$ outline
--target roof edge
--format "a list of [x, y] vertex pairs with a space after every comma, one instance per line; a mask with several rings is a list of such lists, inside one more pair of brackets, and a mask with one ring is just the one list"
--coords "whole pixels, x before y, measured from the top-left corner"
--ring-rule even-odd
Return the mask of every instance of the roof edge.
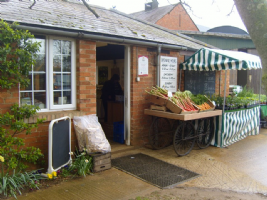
[[200, 45], [202, 45], [206, 47], [213, 48], [218, 48], [211, 45], [207, 44], [203, 42], [192, 38], [188, 36], [184, 35], [180, 33], [179, 34], [173, 31], [158, 25], [147, 21], [143, 20], [140, 19], [129, 15], [120, 11], [113, 9], [108, 9], [113, 12], [121, 15], [125, 17], [127, 17], [134, 20], [138, 21], [147, 25], [149, 25], [155, 28], [157, 28], [161, 30], [165, 31], [174, 35], [182, 37], [184, 39], [188, 40], [192, 42], [194, 42]]
[[183, 34], [196, 35], [212, 36], [220, 36], [232, 38], [248, 39], [251, 39], [250, 35], [236, 34], [225, 33], [211, 32], [204, 32], [190, 31], [178, 30], [180, 31], [176, 31]]

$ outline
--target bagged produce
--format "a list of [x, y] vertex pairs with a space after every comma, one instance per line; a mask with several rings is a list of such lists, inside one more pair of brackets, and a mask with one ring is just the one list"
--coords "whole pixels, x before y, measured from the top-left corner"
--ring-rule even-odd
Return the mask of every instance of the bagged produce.
[[85, 147], [88, 154], [91, 153], [98, 152], [103, 153], [107, 153], [111, 151], [111, 148], [109, 143], [100, 124], [96, 115], [88, 115], [86, 116], [74, 117], [73, 122], [76, 135], [78, 142], [79, 151], [82, 151]]

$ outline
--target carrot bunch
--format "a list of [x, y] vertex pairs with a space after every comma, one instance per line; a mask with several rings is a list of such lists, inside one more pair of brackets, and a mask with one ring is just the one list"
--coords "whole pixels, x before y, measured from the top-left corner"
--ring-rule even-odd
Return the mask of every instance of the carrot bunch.
[[200, 110], [208, 110], [213, 108], [207, 103], [205, 101], [203, 104], [199, 105], [196, 106], [200, 108]]
[[171, 97], [171, 101], [181, 108], [184, 111], [197, 111], [198, 109], [193, 105], [191, 100], [190, 97], [191, 92], [188, 91], [182, 92], [179, 91], [177, 92], [172, 96], [174, 97]]

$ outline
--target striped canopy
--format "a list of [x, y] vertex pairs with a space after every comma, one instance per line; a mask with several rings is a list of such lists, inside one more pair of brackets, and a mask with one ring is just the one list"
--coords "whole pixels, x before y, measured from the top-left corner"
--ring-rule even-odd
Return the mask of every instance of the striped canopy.
[[227, 70], [231, 69], [234, 70], [246, 70], [262, 68], [261, 63], [261, 61], [259, 57], [254, 55], [242, 52], [226, 50], [221, 50], [203, 48], [199, 50], [189, 58], [183, 63], [180, 64], [180, 69], [187, 70], [204, 71]]

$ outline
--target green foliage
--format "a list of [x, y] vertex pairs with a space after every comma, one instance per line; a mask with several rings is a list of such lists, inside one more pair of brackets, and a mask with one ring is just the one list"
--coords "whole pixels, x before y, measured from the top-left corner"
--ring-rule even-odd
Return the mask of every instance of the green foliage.
[[89, 174], [91, 174], [93, 164], [92, 157], [86, 153], [86, 149], [84, 149], [83, 152], [79, 152], [77, 149], [75, 153], [71, 152], [70, 153], [73, 157], [71, 165], [68, 165], [64, 167], [57, 171], [57, 174], [63, 176], [63, 177], [72, 176], [76, 176], [74, 175], [80, 176], [84, 176], [84, 177]]
[[10, 170], [17, 169], [18, 171], [25, 170], [27, 167], [26, 162], [32, 163], [36, 164], [39, 159], [43, 157], [40, 149], [35, 147], [22, 148], [25, 144], [24, 139], [16, 137], [15, 136], [20, 133], [25, 132], [26, 134], [30, 134], [31, 130], [36, 127], [46, 119], [38, 119], [36, 123], [29, 124], [24, 122], [24, 119], [31, 117], [36, 113], [38, 108], [34, 106], [29, 105], [25, 105], [20, 107], [16, 104], [11, 107], [11, 111], [4, 114], [0, 115], [0, 154], [6, 158], [6, 162], [4, 162], [5, 167], [7, 171], [12, 171]]
[[[33, 172], [26, 172], [27, 163], [32, 163], [36, 164], [43, 156], [40, 149], [35, 147], [30, 147], [22, 148], [25, 146], [24, 139], [16, 137], [19, 133], [25, 132], [26, 134], [30, 134], [32, 129], [36, 127], [45, 120], [43, 119], [38, 119], [36, 123], [25, 123], [24, 120], [33, 116], [39, 108], [34, 106], [25, 105], [20, 107], [16, 103], [9, 109], [11, 111], [0, 115], [0, 161], [2, 167], [0, 177], [0, 195], [9, 196], [13, 196], [16, 198], [17, 193], [21, 194], [21, 189], [28, 187], [32, 189], [38, 188], [39, 181], [38, 180], [42, 178], [40, 175]], [[32, 66], [35, 62], [34, 58], [39, 48], [40, 44], [31, 40], [33, 37], [27, 30], [19, 30], [15, 27], [19, 24], [15, 23], [11, 25], [0, 19], [0, 89], [9, 89], [15, 86], [19, 83], [21, 87], [26, 87], [29, 83], [28, 75], [31, 70]]]
[[9, 173], [4, 173], [4, 162], [2, 162], [2, 170], [0, 176], [0, 194], [6, 196], [4, 197], [12, 196], [16, 198], [17, 200], [17, 193], [21, 195], [21, 190], [27, 187], [30, 189], [39, 189], [38, 184], [39, 186], [39, 180], [42, 179], [43, 179], [40, 174], [39, 174], [34, 171], [31, 172], [15, 173], [15, 170], [14, 173], [10, 175]]
[[39, 49], [40, 45], [38, 42], [34, 42], [29, 39], [35, 37], [26, 30], [21, 30], [17, 29], [17, 23], [14, 23], [11, 25], [7, 23], [0, 19], [0, 87], [3, 88], [9, 89], [15, 86], [19, 83], [21, 87], [26, 87], [29, 83], [28, 75], [31, 68], [35, 61], [33, 58]]
[[191, 100], [197, 105], [201, 105], [206, 102], [207, 102], [207, 97], [204, 96], [206, 95], [199, 94], [198, 95], [194, 95], [190, 96]]
[[77, 149], [75, 153], [74, 154], [75, 158], [74, 158], [72, 163], [69, 169], [70, 171], [76, 175], [80, 176], [84, 176], [85, 177], [86, 175], [91, 173], [92, 167], [92, 157], [90, 155], [86, 154], [86, 150], [84, 148], [84, 151], [80, 153], [79, 152]]
[[252, 89], [249, 89], [245, 86], [242, 91], [237, 94], [238, 97], [253, 97], [253, 93], [254, 94]]
[[223, 104], [223, 97], [219, 96], [221, 95], [215, 95], [214, 93], [211, 97], [211, 101], [214, 101], [217, 107], [218, 106], [222, 106]]

